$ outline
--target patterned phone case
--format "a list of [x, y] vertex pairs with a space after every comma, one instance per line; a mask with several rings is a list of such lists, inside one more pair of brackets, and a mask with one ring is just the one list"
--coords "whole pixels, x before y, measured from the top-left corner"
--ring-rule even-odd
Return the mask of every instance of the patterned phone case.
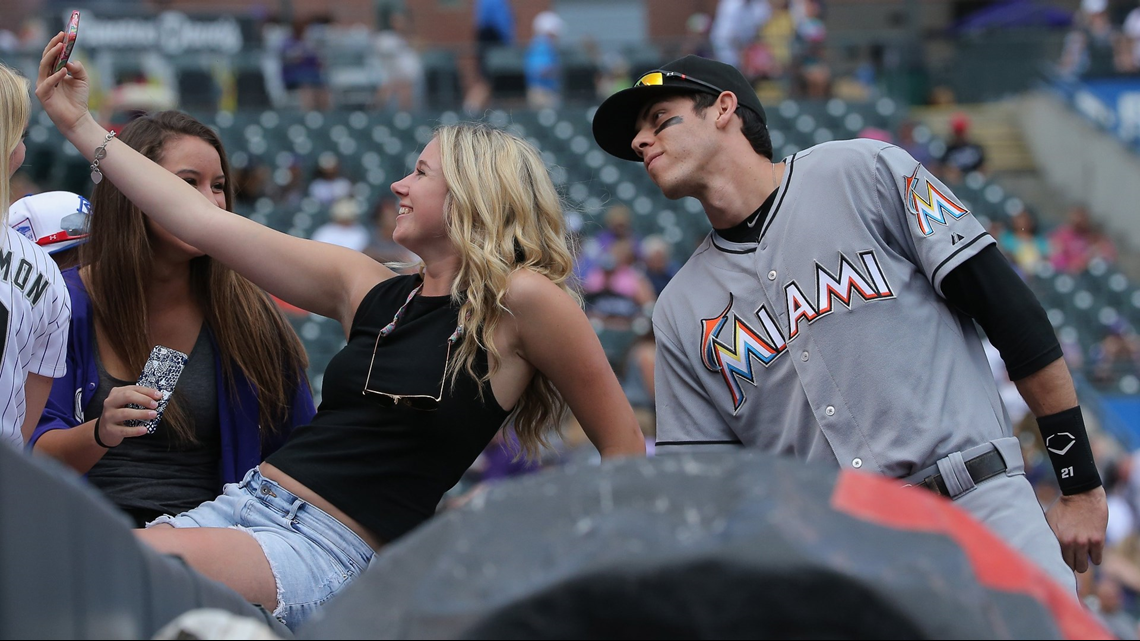
[[[156, 417], [147, 421], [128, 420], [124, 424], [130, 426], [146, 425], [148, 434], [153, 434], [162, 418], [165, 409], [179, 377], [188, 359], [187, 355], [176, 350], [159, 345], [154, 347], [137, 382], [137, 385], [159, 390], [162, 394], [162, 398], [158, 402]], [[128, 407], [135, 409], [144, 409], [136, 404], [129, 404]]]

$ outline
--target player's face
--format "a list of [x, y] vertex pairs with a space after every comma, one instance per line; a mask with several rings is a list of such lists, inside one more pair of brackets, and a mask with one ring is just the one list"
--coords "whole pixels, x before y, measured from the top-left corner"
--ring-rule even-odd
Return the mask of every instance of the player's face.
[[392, 235], [393, 241], [425, 258], [440, 252], [449, 252], [454, 249], [448, 237], [444, 216], [445, 203], [448, 192], [442, 169], [438, 138], [433, 138], [419, 155], [414, 169], [410, 174], [392, 185], [392, 190], [399, 200], [399, 211]]
[[25, 158], [26, 148], [22, 138], [16, 146], [10, 155], [9, 162], [9, 179], [20, 168]]
[[[160, 165], [184, 180], [188, 184], [220, 208], [226, 208], [225, 195], [226, 177], [222, 170], [220, 156], [214, 147], [202, 139], [191, 136], [182, 136], [168, 141], [164, 146]], [[201, 251], [178, 239], [160, 225], [147, 218], [147, 224], [153, 241], [162, 247], [161, 251], [195, 257], [203, 255]]]
[[694, 112], [692, 98], [687, 96], [675, 96], [652, 103], [642, 112], [635, 125], [637, 132], [632, 142], [633, 149], [641, 158], [649, 175], [668, 198], [674, 199], [694, 194], [695, 180], [699, 178], [704, 162], [703, 158], [708, 141], [713, 139], [707, 111], [704, 118]]

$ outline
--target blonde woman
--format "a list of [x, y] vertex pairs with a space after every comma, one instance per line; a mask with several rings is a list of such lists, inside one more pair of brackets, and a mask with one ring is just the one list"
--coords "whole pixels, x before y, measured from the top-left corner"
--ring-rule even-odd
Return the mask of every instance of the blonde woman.
[[66, 344], [70, 311], [70, 301], [58, 268], [46, 252], [9, 225], [10, 178], [21, 165], [25, 157], [24, 135], [29, 116], [28, 81], [0, 63], [0, 207], [0, 226], [4, 234], [0, 240], [0, 326], [8, 331], [0, 337], [0, 441], [19, 447], [29, 438], [45, 406], [54, 378], [64, 374], [66, 367]]
[[[37, 95], [57, 127], [88, 159], [104, 153], [99, 168], [131, 201], [174, 236], [202, 250], [291, 304], [340, 321], [348, 341], [324, 373], [324, 400], [311, 424], [297, 428], [284, 446], [217, 499], [144, 530], [140, 537], [161, 551], [179, 554], [198, 570], [225, 583], [294, 627], [367, 567], [374, 551], [431, 518], [439, 501], [509, 418], [525, 453], [533, 455], [552, 434], [567, 404], [603, 456], [644, 455], [644, 443], [635, 417], [568, 282], [573, 270], [558, 198], [537, 150], [516, 137], [479, 125], [442, 127], [422, 151], [412, 173], [391, 187], [401, 203], [393, 239], [423, 259], [419, 274], [400, 276], [361, 253], [282, 234], [220, 209], [152, 162], [112, 138], [87, 113], [87, 75], [79, 63], [68, 63], [67, 73], [50, 73], [51, 57], [59, 53], [59, 35], [43, 53]], [[139, 431], [121, 421], [143, 417], [140, 410], [124, 410], [115, 416], [104, 415], [105, 429], [127, 435]]]

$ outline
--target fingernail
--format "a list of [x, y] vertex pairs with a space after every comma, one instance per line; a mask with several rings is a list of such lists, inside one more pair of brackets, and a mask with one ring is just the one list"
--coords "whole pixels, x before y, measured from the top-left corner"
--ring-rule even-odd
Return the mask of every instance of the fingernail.
[[153, 418], [157, 417], [157, 412], [153, 411], [149, 411], [148, 413], [148, 417], [151, 418]]

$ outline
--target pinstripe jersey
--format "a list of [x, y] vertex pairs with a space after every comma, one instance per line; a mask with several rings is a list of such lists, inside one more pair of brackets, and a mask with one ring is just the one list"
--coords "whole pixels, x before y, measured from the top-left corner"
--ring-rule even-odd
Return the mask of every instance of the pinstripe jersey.
[[10, 227], [5, 226], [6, 234], [0, 250], [0, 320], [5, 328], [0, 355], [0, 440], [22, 446], [21, 428], [26, 410], [24, 387], [28, 372], [52, 378], [65, 374], [67, 338], [70, 316], [70, 298], [57, 265], [44, 250]]
[[872, 139], [824, 143], [789, 157], [782, 182], [756, 242], [733, 243], [712, 232], [661, 294], [653, 319], [658, 349], [656, 369], [657, 452], [666, 453], [679, 445], [743, 445], [811, 461], [825, 461], [899, 477], [921, 470], [941, 457], [1012, 433], [973, 320], [950, 307], [941, 295], [942, 277], [995, 241], [952, 193], [904, 150]]

